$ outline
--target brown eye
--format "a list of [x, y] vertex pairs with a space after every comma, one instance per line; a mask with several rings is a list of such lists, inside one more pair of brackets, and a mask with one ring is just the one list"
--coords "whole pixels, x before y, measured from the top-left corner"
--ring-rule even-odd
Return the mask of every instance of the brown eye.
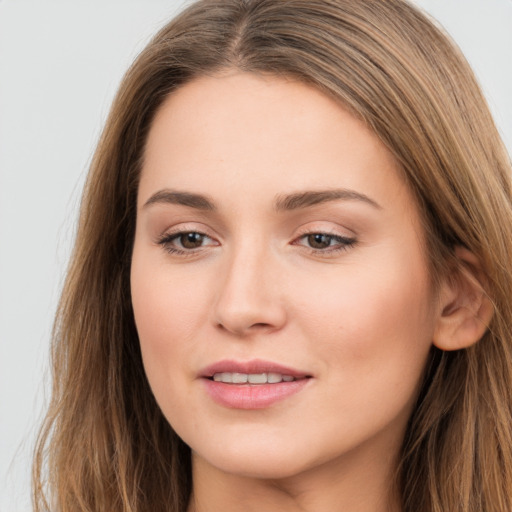
[[351, 238], [339, 235], [319, 232], [311, 232], [303, 235], [293, 241], [293, 245], [299, 245], [308, 249], [313, 253], [317, 255], [333, 256], [354, 246], [357, 244], [356, 238]]
[[323, 249], [328, 248], [331, 244], [333, 237], [329, 235], [320, 233], [315, 233], [307, 236], [307, 241], [309, 246], [314, 249]]
[[183, 233], [179, 236], [179, 241], [182, 247], [186, 249], [194, 249], [198, 248], [202, 246], [204, 241], [205, 235], [195, 232], [189, 232]]
[[202, 252], [205, 249], [220, 245], [218, 242], [207, 235], [203, 233], [195, 231], [181, 231], [169, 234], [165, 234], [156, 242], [167, 252], [174, 255], [190, 255]]

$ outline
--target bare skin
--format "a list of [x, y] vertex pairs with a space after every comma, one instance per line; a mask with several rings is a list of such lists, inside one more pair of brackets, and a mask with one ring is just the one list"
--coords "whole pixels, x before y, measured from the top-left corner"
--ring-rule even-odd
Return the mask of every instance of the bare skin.
[[[146, 373], [158, 403], [172, 427], [192, 449], [194, 486], [189, 512], [272, 511], [333, 512], [399, 512], [392, 484], [400, 447], [434, 335], [441, 333], [446, 302], [453, 299], [448, 290], [434, 302], [418, 210], [390, 152], [372, 132], [335, 102], [307, 85], [281, 79], [230, 72], [218, 76], [198, 79], [169, 96], [157, 115], [149, 135], [139, 190], [137, 225], [131, 276], [133, 304]], [[241, 365], [258, 369], [262, 365], [287, 367], [297, 375], [293, 383], [268, 384], [269, 393], [247, 391], [252, 384], [215, 382]], [[271, 386], [286, 390], [277, 400]]]

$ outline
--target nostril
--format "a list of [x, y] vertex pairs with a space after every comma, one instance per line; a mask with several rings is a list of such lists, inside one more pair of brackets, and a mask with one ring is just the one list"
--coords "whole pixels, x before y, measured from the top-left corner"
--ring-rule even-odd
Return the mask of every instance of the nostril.
[[251, 334], [270, 332], [281, 329], [286, 322], [286, 315], [282, 304], [279, 300], [268, 301], [261, 297], [249, 294], [231, 293], [225, 292], [215, 304], [212, 312], [214, 324], [219, 330], [243, 336]]
[[274, 330], [275, 328], [272, 324], [263, 322], [258, 322], [246, 325], [241, 324], [236, 326], [234, 323], [226, 325], [222, 322], [217, 322], [217, 328], [223, 331], [227, 331], [242, 336], [253, 334], [256, 332], [268, 332]]

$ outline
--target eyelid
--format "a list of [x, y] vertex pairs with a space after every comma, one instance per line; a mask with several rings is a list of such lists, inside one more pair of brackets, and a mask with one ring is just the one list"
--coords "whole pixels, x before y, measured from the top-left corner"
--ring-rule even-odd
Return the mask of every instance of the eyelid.
[[[306, 233], [294, 239], [293, 245], [302, 245], [296, 242], [312, 235], [321, 235], [329, 237], [335, 240], [339, 241], [340, 245], [345, 246], [343, 247], [349, 246], [355, 244], [357, 240], [352, 237], [350, 238], [343, 236], [324, 232], [315, 231], [308, 233]], [[309, 248], [313, 250], [320, 252], [328, 252], [330, 249], [319, 249]]]
[[[296, 234], [294, 236], [291, 245], [299, 246], [313, 255], [319, 255], [324, 257], [335, 256], [341, 252], [347, 251], [358, 243], [358, 239], [354, 233], [346, 234], [341, 232], [341, 229], [337, 229], [330, 225], [327, 227], [318, 223], [310, 223], [300, 227]], [[332, 238], [338, 241], [338, 244], [333, 246], [328, 246], [325, 248], [320, 249], [308, 246], [299, 242], [310, 235], [324, 235]]]
[[308, 223], [301, 225], [297, 230], [293, 238], [298, 238], [302, 236], [316, 233], [323, 234], [335, 237], [340, 237], [346, 239], [353, 239], [358, 237], [354, 231], [333, 222], [308, 222]]
[[156, 240], [160, 240], [164, 237], [170, 236], [182, 233], [196, 232], [206, 236], [213, 239], [218, 239], [217, 235], [206, 225], [200, 222], [179, 222], [179, 223], [169, 226], [164, 229], [156, 236]]
[[207, 234], [201, 231], [195, 230], [181, 230], [174, 232], [167, 232], [162, 235], [157, 241], [158, 243], [162, 243], [167, 240], [171, 240], [178, 239], [180, 236], [193, 233], [201, 236], [212, 241], [216, 242], [212, 244], [206, 244], [206, 246], [211, 245], [219, 245], [216, 240]]
[[[170, 227], [165, 230], [155, 238], [154, 243], [163, 248], [166, 252], [183, 257], [192, 256], [196, 255], [209, 247], [219, 246], [220, 244], [216, 236], [212, 233], [210, 229], [200, 223], [188, 222], [184, 222]], [[195, 248], [185, 248], [173, 244], [174, 240], [187, 233], [196, 233], [208, 239], [214, 243], [208, 243]]]

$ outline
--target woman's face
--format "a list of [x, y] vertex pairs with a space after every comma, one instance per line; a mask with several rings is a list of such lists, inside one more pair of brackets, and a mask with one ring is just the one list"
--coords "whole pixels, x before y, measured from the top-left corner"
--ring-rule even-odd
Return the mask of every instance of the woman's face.
[[159, 111], [149, 134], [139, 189], [137, 223], [131, 274], [132, 299], [146, 373], [157, 401], [170, 424], [193, 451], [194, 461], [221, 471], [265, 478], [287, 477], [331, 465], [368, 464], [392, 460], [398, 450], [426, 362], [438, 314], [433, 300], [418, 210], [390, 152], [371, 131], [331, 99], [311, 87], [293, 81], [236, 72], [192, 81], [170, 96]]

